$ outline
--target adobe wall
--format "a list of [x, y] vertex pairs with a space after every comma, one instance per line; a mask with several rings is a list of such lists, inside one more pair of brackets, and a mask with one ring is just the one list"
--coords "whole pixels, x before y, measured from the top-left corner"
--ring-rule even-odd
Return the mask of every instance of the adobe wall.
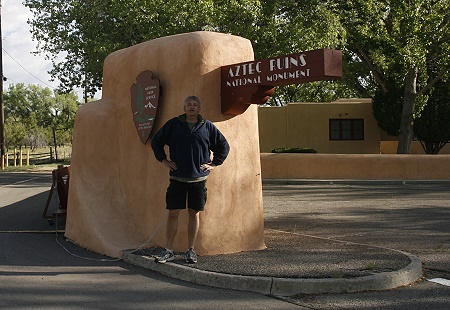
[[267, 179], [352, 179], [375, 180], [446, 180], [450, 179], [450, 155], [419, 155], [397, 154], [287, 154], [261, 153], [262, 178]]
[[[372, 112], [372, 100], [368, 98], [354, 98], [350, 99], [342, 99], [332, 102], [310, 103], [290, 103], [281, 107], [258, 107], [260, 148], [262, 153], [271, 152], [271, 149], [289, 147], [305, 147], [312, 148], [323, 154], [397, 154], [398, 137], [390, 136], [379, 128]], [[349, 140], [329, 141], [329, 119], [364, 119], [364, 141]], [[419, 141], [412, 141], [410, 154], [425, 154]], [[439, 154], [450, 154], [450, 142], [440, 150]]]
[[[229, 116], [221, 114], [220, 87], [220, 66], [253, 60], [253, 51], [250, 41], [239, 37], [211, 32], [195, 32], [156, 39], [112, 53], [105, 61], [102, 99], [82, 106], [78, 112], [75, 121], [66, 231], [66, 237], [91, 250], [114, 257], [121, 257], [123, 250], [136, 248], [142, 245], [158, 226], [165, 212], [165, 195], [169, 180], [168, 170], [155, 159], [149, 142], [144, 145], [138, 136], [132, 117], [130, 88], [142, 71], [149, 70], [160, 80], [162, 91], [154, 130], [158, 129], [169, 119], [183, 113], [183, 99], [189, 95], [197, 95], [202, 101], [202, 116], [212, 121], [226, 137], [231, 147], [229, 156], [223, 165], [213, 170], [207, 182], [208, 198], [206, 209], [200, 216], [201, 225], [195, 249], [201, 255], [238, 252], [265, 248], [264, 237], [260, 157], [258, 137], [257, 107], [253, 106], [240, 116]], [[180, 217], [178, 234], [173, 248], [177, 251], [187, 251], [187, 212], [183, 211]], [[164, 246], [165, 228], [164, 224], [150, 245]]]

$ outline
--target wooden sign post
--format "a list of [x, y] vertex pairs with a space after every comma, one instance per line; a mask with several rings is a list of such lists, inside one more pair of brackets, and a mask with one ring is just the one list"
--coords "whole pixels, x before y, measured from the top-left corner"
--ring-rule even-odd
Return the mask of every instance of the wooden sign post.
[[310, 51], [241, 63], [221, 67], [221, 92], [222, 114], [239, 115], [246, 111], [250, 104], [264, 104], [274, 92], [275, 86], [279, 86], [293, 84], [299, 84], [308, 82], [333, 79], [342, 77], [342, 52], [338, 50], [326, 49]]

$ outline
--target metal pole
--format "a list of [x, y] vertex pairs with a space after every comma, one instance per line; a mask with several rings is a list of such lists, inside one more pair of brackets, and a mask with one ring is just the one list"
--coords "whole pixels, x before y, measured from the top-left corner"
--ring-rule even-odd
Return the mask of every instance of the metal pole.
[[0, 142], [1, 154], [0, 156], [1, 160], [5, 154], [5, 129], [4, 124], [5, 120], [4, 113], [3, 92], [3, 78], [4, 80], [3, 73], [2, 52], [2, 38], [1, 17], [2, 13], [1, 11], [2, 5], [0, 0], [0, 74], [1, 72], [0, 81], [0, 115], [1, 113], [0, 122]]

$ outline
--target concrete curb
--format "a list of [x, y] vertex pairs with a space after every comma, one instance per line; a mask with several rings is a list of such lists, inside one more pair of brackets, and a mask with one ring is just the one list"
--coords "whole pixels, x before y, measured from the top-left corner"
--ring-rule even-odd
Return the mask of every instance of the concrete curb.
[[392, 250], [408, 257], [410, 261], [409, 265], [397, 271], [387, 272], [362, 277], [345, 279], [339, 278], [324, 278], [320, 279], [300, 278], [291, 279], [287, 278], [249, 276], [225, 274], [201, 270], [169, 262], [164, 264], [157, 263], [150, 257], [131, 254], [125, 254], [123, 258], [125, 262], [157, 272], [170, 277], [189, 282], [207, 286], [260, 293], [267, 295], [284, 296], [293, 296], [299, 294], [340, 293], [345, 293], [362, 291], [385, 290], [391, 289], [410, 284], [418, 280], [423, 277], [422, 263], [419, 258], [413, 255], [402, 251]]
[[409, 265], [397, 271], [387, 272], [362, 277], [346, 279], [338, 278], [316, 279], [284, 279], [274, 278], [273, 284], [271, 290], [271, 295], [290, 296], [301, 294], [336, 293], [346, 293], [362, 291], [387, 290], [392, 289], [410, 284], [423, 277], [422, 263], [418, 257], [404, 252], [393, 250], [407, 256], [411, 261]]
[[255, 292], [265, 294], [271, 294], [272, 283], [273, 279], [270, 277], [247, 276], [226, 274], [201, 270], [169, 262], [164, 264], [156, 263], [153, 258], [133, 254], [129, 255], [124, 254], [123, 261], [125, 262], [157, 272], [170, 277], [189, 282], [207, 286], [237, 290]]

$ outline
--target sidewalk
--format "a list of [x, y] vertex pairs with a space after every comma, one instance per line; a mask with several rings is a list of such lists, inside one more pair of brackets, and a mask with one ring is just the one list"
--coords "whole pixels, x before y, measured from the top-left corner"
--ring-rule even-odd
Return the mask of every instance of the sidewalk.
[[199, 257], [198, 264], [186, 264], [184, 258], [184, 253], [177, 253], [175, 260], [164, 264], [155, 263], [153, 256], [159, 254], [161, 248], [154, 248], [143, 250], [124, 256], [124, 261], [175, 278], [194, 283], [216, 287], [256, 292], [270, 295], [289, 296], [300, 294], [335, 293], [364, 291], [371, 290], [386, 290], [413, 283], [422, 277], [422, 263], [417, 257], [408, 253], [353, 243], [335, 241], [315, 237], [272, 230], [265, 230], [265, 238], [267, 248], [263, 250], [223, 255], [207, 256]]
[[[266, 249], [262, 250], [223, 255], [205, 256], [200, 257], [197, 264], [185, 264], [183, 253], [177, 253], [175, 261], [162, 264], [155, 263], [153, 256], [160, 254], [161, 248], [152, 248], [125, 255], [123, 261], [175, 278], [194, 283], [217, 287], [248, 291], [281, 296], [293, 296], [301, 294], [336, 293], [391, 289], [413, 283], [423, 277], [422, 262], [417, 256], [402, 251], [363, 243], [342, 241], [305, 234], [265, 228]], [[354, 184], [373, 184], [383, 186], [406, 184], [402, 181], [331, 181], [275, 180], [266, 180], [263, 184], [271, 186], [295, 186], [308, 184], [310, 186], [339, 183], [350, 186]], [[276, 227], [287, 227], [303, 215], [297, 216], [287, 212], [288, 217], [276, 217]], [[278, 207], [281, 197], [277, 196], [274, 201], [265, 197], [265, 213], [270, 213], [273, 208], [281, 213], [285, 212]], [[286, 198], [282, 200], [283, 208], [299, 208]], [[368, 231], [374, 230], [376, 225], [365, 226]], [[424, 182], [432, 186], [434, 182]], [[266, 222], [270, 215], [265, 214]], [[365, 193], [369, 196], [377, 194]], [[346, 204], [353, 205], [349, 200]]]

